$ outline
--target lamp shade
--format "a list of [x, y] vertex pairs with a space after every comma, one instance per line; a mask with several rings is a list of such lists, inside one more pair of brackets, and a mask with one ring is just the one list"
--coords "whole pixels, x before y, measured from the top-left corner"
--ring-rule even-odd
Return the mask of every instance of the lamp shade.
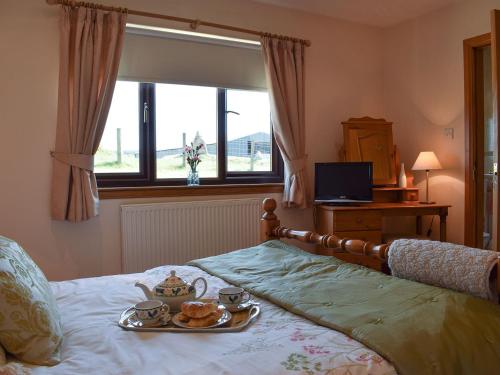
[[418, 156], [412, 168], [412, 170], [433, 170], [442, 169], [442, 167], [439, 161], [434, 152], [430, 151], [422, 151]]

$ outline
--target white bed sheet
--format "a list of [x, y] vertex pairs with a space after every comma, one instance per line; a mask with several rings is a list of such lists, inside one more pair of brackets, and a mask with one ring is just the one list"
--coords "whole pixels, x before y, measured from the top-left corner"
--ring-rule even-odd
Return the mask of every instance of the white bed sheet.
[[144, 298], [142, 291], [134, 286], [135, 281], [141, 280], [152, 286], [160, 281], [174, 268], [181, 277], [189, 280], [202, 276], [206, 278], [209, 286], [207, 297], [216, 297], [219, 288], [227, 286], [225, 282], [194, 267], [182, 266], [166, 266], [153, 269], [141, 274], [119, 275], [51, 283], [62, 315], [64, 338], [62, 346], [62, 363], [52, 367], [42, 367], [30, 366], [34, 375], [52, 374], [149, 374], [236, 374], [240, 375], [275, 374], [358, 374], [385, 375], [397, 373], [393, 367], [376, 353], [341, 333], [318, 325], [284, 310], [261, 299], [261, 317], [244, 331], [236, 333], [217, 334], [183, 333], [142, 333], [123, 330], [116, 325], [122, 311]]

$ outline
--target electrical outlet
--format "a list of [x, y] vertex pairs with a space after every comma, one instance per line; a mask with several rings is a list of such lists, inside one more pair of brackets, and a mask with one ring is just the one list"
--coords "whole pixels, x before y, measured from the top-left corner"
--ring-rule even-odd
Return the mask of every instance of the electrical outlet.
[[451, 139], [454, 139], [454, 128], [444, 128], [444, 136]]

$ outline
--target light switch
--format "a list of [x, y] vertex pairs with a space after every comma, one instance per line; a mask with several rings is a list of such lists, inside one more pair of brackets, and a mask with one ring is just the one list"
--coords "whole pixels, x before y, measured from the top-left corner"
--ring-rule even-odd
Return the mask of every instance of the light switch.
[[444, 136], [451, 139], [454, 139], [454, 128], [444, 128]]

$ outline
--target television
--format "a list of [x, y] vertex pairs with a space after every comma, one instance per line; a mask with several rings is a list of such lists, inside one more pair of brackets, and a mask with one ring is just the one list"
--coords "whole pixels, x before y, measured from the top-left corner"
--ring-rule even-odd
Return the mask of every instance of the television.
[[372, 202], [373, 168], [372, 162], [333, 162], [329, 163], [315, 163], [315, 203], [347, 204], [361, 202]]

